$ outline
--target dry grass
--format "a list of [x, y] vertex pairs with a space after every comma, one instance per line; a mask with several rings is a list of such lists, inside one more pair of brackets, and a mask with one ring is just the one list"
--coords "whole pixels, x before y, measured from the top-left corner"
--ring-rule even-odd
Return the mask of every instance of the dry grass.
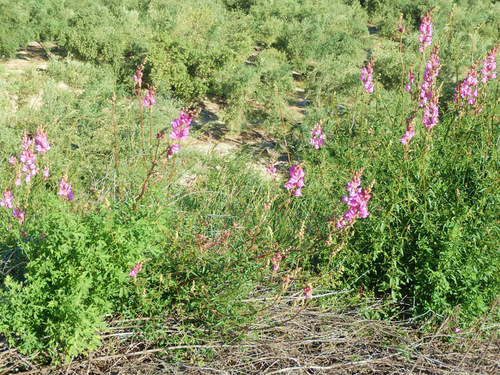
[[[88, 357], [75, 359], [71, 363], [58, 366], [37, 367], [35, 359], [22, 355], [14, 349], [9, 349], [5, 343], [0, 343], [0, 375], [15, 373], [28, 374], [370, 374], [500, 374], [500, 324], [486, 325], [486, 317], [480, 318], [470, 330], [453, 333], [453, 316], [446, 319], [430, 333], [428, 328], [434, 323], [433, 318], [426, 322], [424, 327], [413, 327], [407, 322], [368, 320], [360, 317], [357, 309], [329, 311], [315, 307], [291, 306], [285, 301], [263, 313], [259, 321], [247, 329], [242, 340], [241, 329], [234, 333], [234, 341], [227, 336], [223, 339], [217, 338], [214, 332], [206, 339], [191, 339], [199, 344], [158, 347], [140, 337], [137, 331], [141, 321], [110, 321], [108, 334], [103, 336], [104, 345]], [[190, 336], [175, 319], [169, 319], [162, 323], [166, 335], [184, 337]]]

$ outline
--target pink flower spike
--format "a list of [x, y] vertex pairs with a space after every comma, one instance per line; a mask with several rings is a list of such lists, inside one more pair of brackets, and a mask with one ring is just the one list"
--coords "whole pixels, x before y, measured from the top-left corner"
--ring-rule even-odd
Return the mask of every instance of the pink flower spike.
[[35, 138], [35, 147], [37, 152], [42, 154], [50, 150], [51, 148], [49, 143], [47, 139], [47, 135], [41, 130], [39, 130]]
[[496, 69], [497, 67], [495, 59], [496, 59], [496, 56], [499, 46], [497, 46], [492, 48], [483, 61], [483, 67], [481, 70], [482, 77], [481, 80], [482, 83], [486, 83], [489, 80], [495, 79], [497, 75]]
[[16, 157], [12, 155], [8, 160], [9, 163], [13, 165], [15, 165], [17, 161]]
[[62, 177], [59, 184], [60, 188], [57, 194], [69, 200], [73, 200], [74, 199], [74, 195], [72, 191], [72, 187], [68, 182], [67, 176], [63, 176], [65, 177]]
[[22, 225], [23, 220], [24, 222], [25, 215], [24, 211], [20, 209], [13, 209], [12, 213], [13, 217], [17, 218]]
[[32, 140], [26, 135], [24, 135], [22, 142], [22, 147], [24, 150], [28, 150], [30, 147], [32, 143]]
[[421, 24], [419, 28], [420, 33], [418, 41], [423, 44], [419, 47], [419, 51], [423, 53], [425, 48], [431, 45], [432, 44], [433, 24], [431, 20], [432, 11], [430, 11], [424, 15], [421, 20]]
[[302, 196], [301, 189], [301, 188], [305, 186], [303, 179], [305, 177], [305, 173], [300, 165], [293, 165], [290, 169], [290, 176], [289, 180], [286, 185], [285, 183], [285, 188], [289, 190], [293, 189], [297, 189], [292, 193], [297, 196]]
[[373, 73], [374, 59], [371, 59], [367, 66], [362, 68], [362, 72], [360, 78], [364, 85], [365, 86], [363, 86], [367, 93], [372, 93], [374, 90], [374, 85], [372, 81], [373, 79]]
[[48, 180], [49, 176], [49, 169], [44, 169], [43, 172], [42, 172], [45, 178], [45, 180]]
[[134, 278], [135, 278], [138, 273], [142, 270], [142, 263], [138, 263], [133, 267], [129, 273], [129, 277], [130, 276]]

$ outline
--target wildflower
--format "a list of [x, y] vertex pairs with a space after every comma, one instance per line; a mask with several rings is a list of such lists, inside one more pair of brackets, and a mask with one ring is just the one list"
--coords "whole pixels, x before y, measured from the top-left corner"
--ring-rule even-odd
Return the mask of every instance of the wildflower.
[[12, 203], [13, 197], [12, 193], [8, 190], [6, 190], [3, 194], [3, 199], [0, 200], [0, 206], [6, 207], [10, 209], [13, 208], [13, 204]]
[[134, 278], [135, 278], [138, 273], [142, 270], [142, 262], [139, 262], [133, 267], [129, 273], [129, 277], [130, 276]]
[[8, 160], [9, 163], [13, 165], [15, 165], [17, 161], [16, 157], [12, 155]]
[[266, 172], [269, 174], [273, 174], [277, 173], [277, 169], [275, 165], [274, 164], [270, 162], [267, 168], [266, 167]]
[[456, 334], [461, 332], [461, 330], [457, 327], [454, 328], [454, 333], [456, 333]]
[[41, 154], [46, 152], [50, 150], [51, 148], [49, 143], [47, 139], [47, 135], [41, 130], [39, 130], [35, 138], [35, 143], [36, 151]]
[[438, 123], [439, 109], [438, 104], [438, 100], [437, 95], [424, 109], [423, 123], [424, 123], [426, 129], [428, 130], [433, 127]]
[[148, 92], [144, 98], [142, 105], [145, 107], [152, 107], [155, 103], [156, 105], [156, 101], [154, 97], [156, 93], [151, 89], [149, 89]]
[[306, 285], [303, 289], [304, 298], [308, 299], [312, 298], [312, 294], [313, 290], [312, 285], [310, 283], [306, 283]]
[[173, 130], [169, 135], [172, 139], [176, 140], [180, 140], [184, 139], [189, 135], [190, 127], [191, 122], [194, 115], [190, 112], [186, 114], [181, 109], [179, 118], [175, 119], [171, 123]]
[[374, 89], [374, 85], [372, 81], [373, 77], [373, 73], [374, 59], [371, 59], [367, 66], [362, 68], [362, 72], [360, 78], [361, 80], [364, 84], [364, 89], [365, 89], [367, 93], [372, 93]]
[[22, 183], [19, 173], [17, 176], [16, 174], [15, 185], [20, 187], [21, 185], [22, 187]]
[[315, 149], [319, 149], [324, 143], [325, 136], [322, 132], [321, 122], [320, 122], [315, 125], [315, 126], [311, 131], [312, 138], [310, 140], [310, 145], [313, 145]]
[[24, 150], [28, 150], [30, 147], [32, 143], [32, 140], [24, 134], [22, 142], [22, 146]]
[[49, 175], [49, 171], [48, 166], [47, 168], [43, 170], [42, 174], [44, 175], [46, 181], [47, 179], [48, 181]]
[[424, 107], [424, 115], [422, 120], [427, 130], [428, 130], [437, 124], [439, 113], [439, 91], [435, 90], [436, 79], [439, 74], [441, 67], [438, 54], [438, 46], [435, 46], [426, 65], [424, 76], [424, 80], [421, 86], [419, 107]]
[[406, 29], [405, 26], [402, 26], [402, 22], [403, 14], [400, 14], [398, 22], [398, 31], [401, 31], [399, 32], [404, 33]]
[[499, 46], [497, 46], [492, 48], [483, 61], [483, 67], [481, 70], [482, 75], [481, 82], [485, 84], [488, 80], [495, 79], [497, 75], [497, 72], [495, 71], [496, 67], [496, 62], [495, 60], [497, 51], [498, 51]]
[[424, 79], [421, 86], [420, 97], [421, 100], [419, 104], [420, 108], [425, 106], [431, 98], [432, 98], [436, 79], [439, 74], [441, 67], [439, 60], [438, 51], [438, 47], [434, 47], [434, 49], [430, 56], [425, 68]]
[[133, 78], [136, 85], [141, 86], [142, 82], [143, 73], [142, 70], [142, 66], [139, 66], [137, 70], [136, 71], [137, 75], [134, 75]]
[[13, 217], [17, 218], [21, 224], [24, 220], [25, 216], [25, 212], [23, 210], [19, 209], [13, 209], [12, 213]]
[[415, 126], [413, 121], [414, 119], [413, 117], [411, 118], [407, 118], [406, 120], [407, 124], [407, 128], [403, 136], [400, 140], [403, 144], [403, 145], [407, 145], [408, 141], [414, 137], [415, 133]]
[[285, 188], [289, 190], [293, 189], [297, 189], [292, 192], [295, 196], [302, 196], [301, 190], [305, 185], [303, 179], [305, 177], [305, 173], [300, 165], [293, 165], [290, 169], [290, 176], [289, 180], [286, 185], [285, 183]]
[[419, 48], [419, 51], [423, 53], [425, 48], [426, 47], [430, 46], [432, 44], [433, 24], [431, 20], [432, 11], [430, 11], [424, 15], [421, 20], [421, 24], [419, 28], [420, 34], [418, 39], [420, 43], [422, 43]]
[[409, 81], [410, 82], [405, 85], [405, 91], [406, 91], [411, 94], [411, 86], [414, 82], [415, 78], [415, 74], [412, 72], [411, 67], [410, 69], [407, 73], [407, 76]]
[[72, 191], [72, 187], [68, 182], [67, 176], [63, 176], [65, 177], [62, 177], [59, 184], [60, 188], [58, 192], [58, 195], [62, 196], [68, 199], [68, 200], [72, 200], [74, 199], [74, 195]]
[[337, 221], [336, 225], [339, 230], [359, 217], [364, 218], [368, 217], [369, 213], [367, 208], [367, 204], [371, 197], [371, 185], [366, 189], [360, 188], [361, 182], [361, 177], [363, 170], [362, 168], [361, 170], [355, 173], [351, 181], [347, 185], [348, 196], [343, 196], [342, 201], [349, 206], [349, 210], [344, 213], [343, 218]]
[[279, 261], [282, 260], [282, 255], [280, 253], [276, 252], [274, 255], [274, 257], [272, 259], [273, 267], [273, 271], [277, 271], [279, 268]]
[[178, 153], [180, 149], [181, 146], [176, 144], [172, 144], [169, 149], [167, 153], [167, 159], [169, 159], [173, 157], [173, 155]]
[[478, 86], [477, 71], [475, 70], [475, 66], [472, 66], [469, 71], [467, 75], [466, 79], [459, 83], [455, 90], [454, 97], [453, 99], [455, 103], [463, 104], [461, 99], [465, 100], [468, 104], [473, 105], [476, 103], [476, 98], [478, 95], [478, 89], [474, 87]]

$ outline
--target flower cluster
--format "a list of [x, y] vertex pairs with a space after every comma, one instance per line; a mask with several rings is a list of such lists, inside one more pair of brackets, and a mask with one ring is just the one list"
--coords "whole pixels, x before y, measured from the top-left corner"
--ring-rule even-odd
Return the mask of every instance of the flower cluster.
[[35, 138], [35, 146], [36, 150], [39, 154], [43, 154], [51, 149], [49, 142], [48, 142], [46, 133], [41, 130], [39, 130]]
[[427, 63], [424, 75], [424, 79], [421, 86], [419, 107], [424, 107], [424, 114], [422, 122], [423, 122], [427, 130], [428, 130], [437, 124], [439, 113], [439, 92], [435, 89], [436, 83], [436, 79], [439, 74], [441, 67], [438, 54], [438, 47], [436, 46], [433, 50]]
[[311, 283], [307, 283], [304, 285], [307, 285], [303, 288], [303, 292], [304, 298], [308, 299], [312, 298], [312, 296], [313, 288]]
[[406, 29], [406, 27], [402, 25], [403, 14], [400, 14], [398, 22], [398, 31], [402, 33], [404, 33]]
[[282, 259], [282, 255], [278, 252], [277, 251], [272, 259], [273, 268], [272, 266], [273, 271], [277, 271], [279, 268], [279, 261], [283, 260]]
[[[169, 135], [173, 140], [183, 140], [188, 136], [190, 131], [190, 127], [194, 114], [192, 111], [185, 112], [181, 110], [180, 113], [179, 118], [173, 120], [171, 123], [173, 130]], [[180, 148], [180, 144], [172, 144], [167, 152], [167, 158], [171, 158], [175, 154], [179, 152]], [[163, 138], [163, 135], [158, 134], [156, 138]]]
[[[43, 154], [51, 149], [50, 144], [47, 139], [46, 133], [40, 128], [35, 136], [34, 149], [33, 148], [33, 140], [26, 135], [23, 136], [22, 145], [22, 150], [19, 157], [19, 160], [21, 164], [21, 169], [16, 176], [15, 186], [22, 186], [21, 177], [21, 171], [24, 173], [24, 180], [29, 183], [31, 181], [32, 177], [39, 173], [39, 170], [36, 163], [37, 159], [37, 154]], [[14, 165], [17, 163], [17, 159], [13, 155], [8, 159], [9, 163]], [[43, 172], [44, 176], [48, 179], [49, 172], [48, 165]], [[37, 153], [33, 152], [35, 148]]]
[[415, 130], [414, 117], [409, 117], [411, 118], [406, 118], [407, 128], [403, 136], [400, 140], [403, 145], [407, 145], [408, 141], [413, 138], [415, 134]]
[[468, 73], [466, 79], [459, 83], [455, 91], [453, 100], [461, 105], [463, 104], [462, 100], [465, 100], [468, 104], [473, 105], [476, 103], [476, 98], [478, 95], [478, 89], [475, 87], [478, 85], [477, 72], [473, 65]]
[[141, 262], [139, 262], [133, 267], [129, 273], [129, 276], [135, 278], [138, 273], [142, 270], [143, 263]]
[[422, 43], [419, 48], [419, 51], [423, 53], [425, 48], [426, 47], [430, 46], [432, 44], [433, 24], [431, 20], [432, 11], [430, 11], [424, 15], [421, 20], [421, 24], [419, 28], [420, 33], [418, 41]]
[[285, 184], [285, 188], [289, 190], [293, 189], [297, 189], [291, 193], [298, 197], [302, 195], [301, 191], [303, 186], [305, 186], [303, 179], [305, 177], [305, 173], [300, 165], [293, 165], [291, 166], [289, 175], [290, 175], [289, 181]]
[[270, 174], [275, 174], [277, 171], [277, 169], [275, 165], [274, 165], [271, 161], [266, 169], [267, 173]]
[[324, 144], [324, 140], [326, 137], [322, 132], [321, 122], [320, 122], [315, 125], [315, 126], [311, 131], [312, 138], [310, 139], [310, 143], [308, 144], [313, 145], [314, 149], [319, 149]]
[[19, 219], [19, 223], [22, 224], [24, 220], [25, 214], [23, 210], [21, 209], [14, 208], [13, 200], [13, 196], [12, 192], [7, 189], [6, 189], [4, 193], [3, 192], [3, 197], [0, 201], [0, 206], [5, 207], [9, 209], [12, 209], [12, 216], [15, 218]]
[[134, 81], [136, 85], [140, 87], [142, 83], [143, 71], [142, 73], [143, 66], [141, 65], [142, 66], [138, 66], [138, 68], [136, 71], [137, 74], [133, 76]]
[[481, 70], [482, 75], [481, 82], [485, 83], [489, 80], [495, 79], [497, 75], [496, 68], [496, 54], [498, 50], [499, 46], [497, 46], [492, 48], [483, 61], [483, 67]]
[[365, 89], [367, 93], [372, 93], [374, 89], [373, 78], [373, 73], [374, 59], [371, 59], [367, 66], [362, 68], [362, 72], [360, 76], [360, 78], [364, 85], [364, 89]]
[[0, 200], [0, 206], [6, 207], [10, 209], [14, 208], [13, 207], [13, 202], [12, 204], [13, 196], [11, 191], [7, 190], [3, 193], [3, 199]]
[[410, 69], [407, 73], [407, 75], [409, 83], [408, 82], [405, 86], [405, 91], [411, 94], [411, 86], [414, 82], [415, 80], [415, 76], [410, 67]]
[[151, 107], [155, 104], [156, 104], [155, 96], [156, 94], [154, 90], [153, 89], [149, 89], [147, 94], [146, 94], [142, 103], [142, 106], [145, 107]]
[[72, 191], [72, 186], [68, 183], [68, 179], [67, 176], [63, 176], [65, 177], [62, 177], [59, 184], [60, 188], [58, 192], [58, 196], [59, 195], [68, 199], [68, 200], [72, 200], [74, 199], [74, 195]]
[[359, 217], [364, 218], [368, 217], [369, 213], [367, 208], [367, 204], [371, 197], [371, 185], [366, 189], [360, 188], [361, 182], [361, 176], [363, 171], [362, 169], [355, 173], [351, 181], [347, 185], [348, 196], [343, 196], [342, 201], [349, 206], [349, 210], [343, 214], [343, 218], [338, 220], [336, 224], [337, 229], [341, 229]]

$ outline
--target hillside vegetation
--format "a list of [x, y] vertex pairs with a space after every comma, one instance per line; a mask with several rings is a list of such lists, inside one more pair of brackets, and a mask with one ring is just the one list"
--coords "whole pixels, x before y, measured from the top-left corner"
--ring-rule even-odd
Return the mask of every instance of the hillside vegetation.
[[[101, 346], [101, 336], [116, 319], [138, 320], [135, 333], [154, 346], [196, 345], [213, 336], [244, 340], [256, 321], [278, 306], [289, 306], [293, 318], [309, 307], [357, 306], [364, 319], [402, 319], [420, 324], [437, 316], [439, 331], [459, 332], [473, 326], [488, 339], [498, 335], [500, 284], [500, 129], [499, 82], [497, 65], [500, 36], [500, 3], [488, 1], [446, 1], [236, 0], [149, 0], [30, 0], [16, 3], [0, 0], [0, 53], [5, 59], [26, 58], [28, 42], [40, 42], [48, 67], [15, 72], [0, 64], [0, 168], [0, 330], [10, 345], [44, 363], [72, 360]], [[214, 151], [217, 142], [240, 142], [223, 155]], [[163, 323], [172, 318], [185, 336], [173, 334]], [[374, 298], [384, 302], [368, 309]]]

